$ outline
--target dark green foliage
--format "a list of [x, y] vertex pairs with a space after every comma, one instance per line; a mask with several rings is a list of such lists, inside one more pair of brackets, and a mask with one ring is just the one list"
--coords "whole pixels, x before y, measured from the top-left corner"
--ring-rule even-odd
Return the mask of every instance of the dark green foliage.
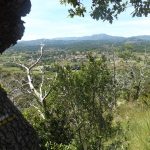
[[[113, 87], [112, 77], [110, 72], [106, 64], [106, 58], [104, 57], [99, 60], [95, 60], [97, 59], [90, 55], [88, 57], [88, 63], [81, 66], [81, 70], [77, 71], [73, 71], [69, 65], [64, 67], [58, 66], [58, 72], [56, 88], [58, 91], [58, 99], [59, 100], [55, 101], [56, 107], [59, 107], [62, 112], [66, 114], [70, 121], [69, 123], [73, 131], [74, 131], [75, 141], [77, 145], [77, 149], [85, 149], [86, 146], [88, 150], [89, 149], [103, 149], [110, 146], [109, 143], [106, 147], [105, 145], [115, 134], [112, 123], [113, 119], [113, 113], [115, 106], [115, 102], [113, 98], [113, 91], [111, 90]], [[113, 144], [113, 141], [109, 142]]]
[[46, 150], [51, 148], [53, 144], [57, 144], [57, 145], [61, 144], [65, 145], [69, 145], [71, 142], [73, 138], [73, 133], [66, 121], [67, 118], [62, 116], [60, 117], [56, 116], [56, 113], [52, 114], [51, 114], [49, 118], [43, 120], [37, 112], [35, 108], [31, 107], [30, 109], [25, 109], [24, 112], [25, 117], [29, 120], [37, 131], [39, 135], [41, 147], [42, 150]]
[[[149, 15], [150, 11], [150, 4], [149, 0], [140, 1], [138, 0], [126, 0], [128, 1], [120, 0], [119, 1], [113, 0], [91, 0], [91, 10], [92, 8], [91, 14], [90, 12], [92, 18], [97, 20], [102, 19], [100, 20], [106, 21], [106, 20], [110, 22], [111, 24], [113, 21], [113, 20], [118, 18], [118, 15], [125, 11], [129, 6], [133, 8], [132, 17], [136, 17], [134, 16], [140, 17], [144, 16], [146, 17]], [[84, 5], [84, 0], [83, 3], [77, 0], [59, 0], [62, 2], [60, 3], [70, 4], [74, 7], [68, 11], [71, 17], [75, 16], [73, 15], [84, 16], [86, 9]]]
[[[11, 96], [15, 96], [15, 103], [24, 113], [24, 115], [36, 129], [40, 137], [41, 149], [46, 150], [52, 149], [53, 150], [95, 150], [99, 149], [108, 150], [112, 149], [113, 150], [128, 149], [133, 146], [129, 143], [135, 141], [132, 137], [132, 131], [134, 127], [134, 122], [130, 120], [135, 117], [130, 114], [129, 110], [133, 111], [134, 105], [144, 107], [141, 109], [149, 109], [150, 104], [149, 99], [150, 95], [149, 86], [150, 85], [149, 78], [149, 54], [145, 49], [145, 53], [134, 53], [135, 46], [130, 44], [127, 45], [115, 46], [114, 54], [116, 61], [113, 57], [111, 50], [111, 46], [108, 51], [102, 54], [98, 51], [95, 50], [93, 54], [87, 54], [87, 52], [81, 51], [65, 51], [61, 50], [57, 51], [46, 51], [42, 60], [32, 73], [32, 79], [37, 91], [40, 83], [41, 83], [41, 72], [37, 70], [39, 66], [43, 65], [45, 79], [43, 89], [48, 89], [50, 84], [51, 90], [44, 106], [39, 105], [32, 93], [26, 91], [29, 90], [28, 85], [26, 85], [20, 88], [18, 82], [15, 83], [15, 78], [25, 85], [26, 77], [19, 68], [18, 72], [15, 66], [9, 66], [5, 69], [1, 65], [1, 82], [3, 87], [6, 87]], [[27, 60], [32, 54], [34, 59], [36, 59], [38, 53], [35, 51], [30, 51], [25, 53], [21, 52], [12, 53], [12, 55], [23, 56], [22, 61], [26, 64]], [[58, 61], [57, 65], [48, 60], [54, 58]], [[148, 127], [146, 127], [146, 131], [143, 129], [147, 121], [145, 121], [140, 132], [147, 131]], [[7, 60], [7, 53], [2, 60], [3, 65]], [[10, 93], [13, 88], [17, 89], [17, 93]], [[83, 59], [75, 59], [79, 56], [87, 56]], [[144, 133], [141, 135], [147, 139], [147, 135]], [[114, 60], [115, 62], [115, 78], [114, 75]], [[140, 125], [137, 118], [137, 126]], [[9, 57], [11, 52], [7, 52]], [[136, 59], [140, 57], [140, 61]], [[124, 109], [128, 104], [128, 108]], [[14, 80], [11, 81], [11, 76]], [[135, 132], [133, 137], [136, 137]], [[134, 113], [138, 116], [137, 112]]]

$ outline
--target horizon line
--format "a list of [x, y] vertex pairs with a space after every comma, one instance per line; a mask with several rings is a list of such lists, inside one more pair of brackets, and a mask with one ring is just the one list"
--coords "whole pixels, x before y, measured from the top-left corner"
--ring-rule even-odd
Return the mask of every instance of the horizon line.
[[66, 36], [58, 37], [48, 38], [44, 38], [40, 37], [42, 38], [31, 39], [27, 40], [29, 39], [25, 40], [20, 39], [22, 40], [18, 40], [18, 42], [28, 41], [41, 40], [58, 40], [64, 38], [77, 38], [88, 37], [98, 35], [104, 35], [116, 37], [128, 38], [132, 37], [145, 36], [150, 36], [148, 33], [148, 35], [144, 34], [131, 36], [125, 36], [117, 35], [113, 35], [104, 33], [100, 33], [98, 34], [94, 34], [79, 36]]

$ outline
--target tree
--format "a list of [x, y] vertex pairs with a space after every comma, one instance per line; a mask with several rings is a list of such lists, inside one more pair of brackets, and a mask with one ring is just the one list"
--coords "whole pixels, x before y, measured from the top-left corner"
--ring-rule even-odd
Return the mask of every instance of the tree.
[[0, 149], [5, 149], [10, 150], [14, 149], [15, 150], [20, 149], [24, 149], [28, 150], [32, 149], [35, 150], [39, 150], [38, 140], [37, 135], [32, 126], [27, 122], [19, 111], [7, 97], [7, 95], [5, 91], [0, 87]]
[[[6, 94], [0, 86], [0, 112], [0, 149], [6, 149], [10, 150], [14, 149], [28, 149], [37, 150], [39, 149], [38, 144], [38, 139], [33, 129], [22, 116], [20, 113], [10, 101]], [[1, 0], [0, 3], [0, 54], [12, 45], [16, 44], [17, 40], [22, 38], [24, 30], [23, 22], [20, 18], [30, 12], [31, 5], [30, 0], [10, 0], [12, 1], [5, 0]], [[92, 10], [91, 14], [92, 18], [97, 20], [102, 19], [103, 21], [108, 20], [112, 24], [113, 19], [118, 17], [119, 14], [126, 10], [130, 3], [130, 5], [135, 8], [131, 16], [147, 16], [150, 12], [150, 4], [149, 0], [132, 0], [124, 2], [123, 0], [116, 1], [114, 0], [92, 0]], [[74, 9], [70, 9], [69, 12], [72, 17], [75, 15], [84, 16], [86, 9], [82, 3], [78, 0], [59, 0], [63, 4], [67, 3], [72, 5]]]
[[[36, 133], [31, 125], [25, 120], [23, 116], [19, 111], [8, 98], [6, 93], [2, 88], [0, 85], [0, 149], [15, 150], [22, 149], [31, 150], [37, 150], [39, 149], [38, 138]], [[21, 19], [21, 17], [26, 15], [26, 14], [30, 12], [30, 9], [31, 5], [30, 0], [10, 0], [12, 1], [1, 0], [0, 3], [0, 52], [1, 54], [4, 50], [12, 45], [16, 44], [17, 40], [22, 38], [21, 37], [23, 36], [24, 28], [23, 23], [24, 23]]]
[[[37, 110], [43, 119], [46, 119], [46, 115], [47, 111], [46, 108], [47, 108], [46, 104], [47, 106], [46, 100], [51, 91], [51, 88], [48, 80], [46, 78], [45, 80], [44, 69], [43, 71], [44, 66], [41, 66], [41, 67], [40, 71], [42, 75], [41, 76], [41, 83], [40, 81], [39, 86], [37, 89], [33, 82], [32, 71], [40, 61], [43, 55], [43, 52], [44, 44], [41, 44], [40, 56], [39, 57], [37, 60], [32, 62], [29, 66], [28, 68], [28, 66], [23, 64], [19, 62], [20, 63], [16, 62], [13, 62], [18, 66], [19, 66], [23, 69], [25, 70], [26, 74], [27, 81], [26, 85], [28, 85], [28, 88], [25, 90], [28, 91], [28, 94], [33, 95], [36, 99], [36, 100], [38, 107], [34, 106], [36, 105], [30, 104], [30, 105], [37, 109]], [[47, 85], [48, 83], [47, 91], [45, 87], [46, 87], [46, 82], [48, 82]], [[42, 112], [41, 110], [42, 108]]]
[[[133, 9], [132, 16], [135, 17], [135, 16], [140, 17], [144, 16], [147, 17], [150, 13], [150, 1], [148, 0], [125, 0], [127, 1], [121, 0], [91, 0], [91, 8], [92, 10], [90, 14], [92, 18], [97, 20], [102, 19], [100, 20], [106, 21], [106, 20], [110, 22], [111, 24], [113, 21], [113, 20], [118, 18], [118, 15], [125, 11], [128, 7], [133, 7]], [[60, 0], [61, 4], [69, 4], [73, 6], [73, 8], [69, 9], [69, 13], [71, 17], [75, 16], [76, 15], [80, 16], [84, 16], [85, 12], [86, 12], [86, 8], [84, 5], [85, 0], [83, 3], [79, 0]]]
[[[113, 76], [110, 70], [107, 65], [106, 60], [104, 56], [100, 59], [98, 58], [94, 58], [91, 54], [88, 57], [88, 62], [82, 65], [80, 70], [76, 71], [72, 70], [70, 65], [64, 66], [58, 66], [58, 73], [56, 81], [56, 88], [57, 92], [56, 93], [57, 97], [55, 97], [55, 108], [58, 109], [58, 116], [62, 114], [67, 117], [67, 123], [73, 131], [74, 135], [74, 140], [76, 148], [80, 150], [95, 149], [99, 150], [104, 149], [115, 149], [121, 145], [117, 145], [117, 141], [110, 139], [115, 137], [116, 132], [118, 128], [117, 126], [114, 132], [113, 120], [113, 116], [116, 108], [116, 103], [114, 100], [114, 94], [112, 89], [113, 87]], [[108, 144], [107, 142], [111, 142]]]

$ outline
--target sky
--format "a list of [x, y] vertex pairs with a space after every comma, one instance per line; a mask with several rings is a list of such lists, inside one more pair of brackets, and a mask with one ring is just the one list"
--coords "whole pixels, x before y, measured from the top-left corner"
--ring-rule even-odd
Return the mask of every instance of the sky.
[[[119, 16], [118, 20], [115, 20], [112, 25], [108, 22], [104, 22], [100, 20], [99, 21], [93, 20], [90, 16], [90, 10], [88, 10], [84, 18], [80, 17], [76, 17], [72, 18], [68, 17], [68, 12], [69, 6], [61, 5], [60, 4], [59, 0], [31, 0], [32, 5], [31, 12], [27, 16], [22, 18], [26, 23], [25, 24], [26, 29], [23, 37], [22, 40], [31, 40], [45, 38], [45, 39], [49, 39], [61, 37], [78, 37], [91, 35], [95, 34], [99, 34], [103, 33], [115, 36], [122, 36], [127, 37], [141, 35], [150, 35], [150, 16], [148, 17], [139, 17], [132, 18], [131, 13], [131, 9], [126, 10], [126, 12], [125, 12]], [[85, 6], [90, 9], [90, 1], [92, 0], [86, 0]]]

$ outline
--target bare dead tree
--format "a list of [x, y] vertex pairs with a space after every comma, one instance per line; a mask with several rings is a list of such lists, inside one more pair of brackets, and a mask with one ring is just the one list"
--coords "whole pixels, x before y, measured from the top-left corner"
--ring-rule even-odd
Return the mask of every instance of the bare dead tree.
[[[46, 98], [48, 97], [51, 91], [51, 87], [49, 83], [48, 87], [49, 86], [48, 90], [46, 90], [42, 87], [44, 87], [45, 76], [44, 75], [43, 69], [40, 69], [41, 75], [41, 83], [40, 83], [38, 88], [36, 88], [34, 84], [32, 78], [33, 80], [32, 73], [33, 69], [37, 66], [41, 59], [43, 55], [44, 44], [41, 44], [40, 50], [40, 54], [39, 58], [35, 61], [34, 61], [28, 66], [22, 63], [20, 62], [22, 61], [16, 61], [16, 59], [14, 63], [24, 69], [26, 73], [27, 79], [27, 83], [25, 84], [29, 85], [28, 93], [32, 93], [36, 98], [39, 107], [36, 106], [32, 104], [29, 104], [36, 109], [37, 109], [37, 110], [40, 114], [43, 119], [45, 119], [45, 117], [47, 110]], [[44, 111], [44, 113], [42, 113], [41, 109], [40, 111], [40, 106]]]

